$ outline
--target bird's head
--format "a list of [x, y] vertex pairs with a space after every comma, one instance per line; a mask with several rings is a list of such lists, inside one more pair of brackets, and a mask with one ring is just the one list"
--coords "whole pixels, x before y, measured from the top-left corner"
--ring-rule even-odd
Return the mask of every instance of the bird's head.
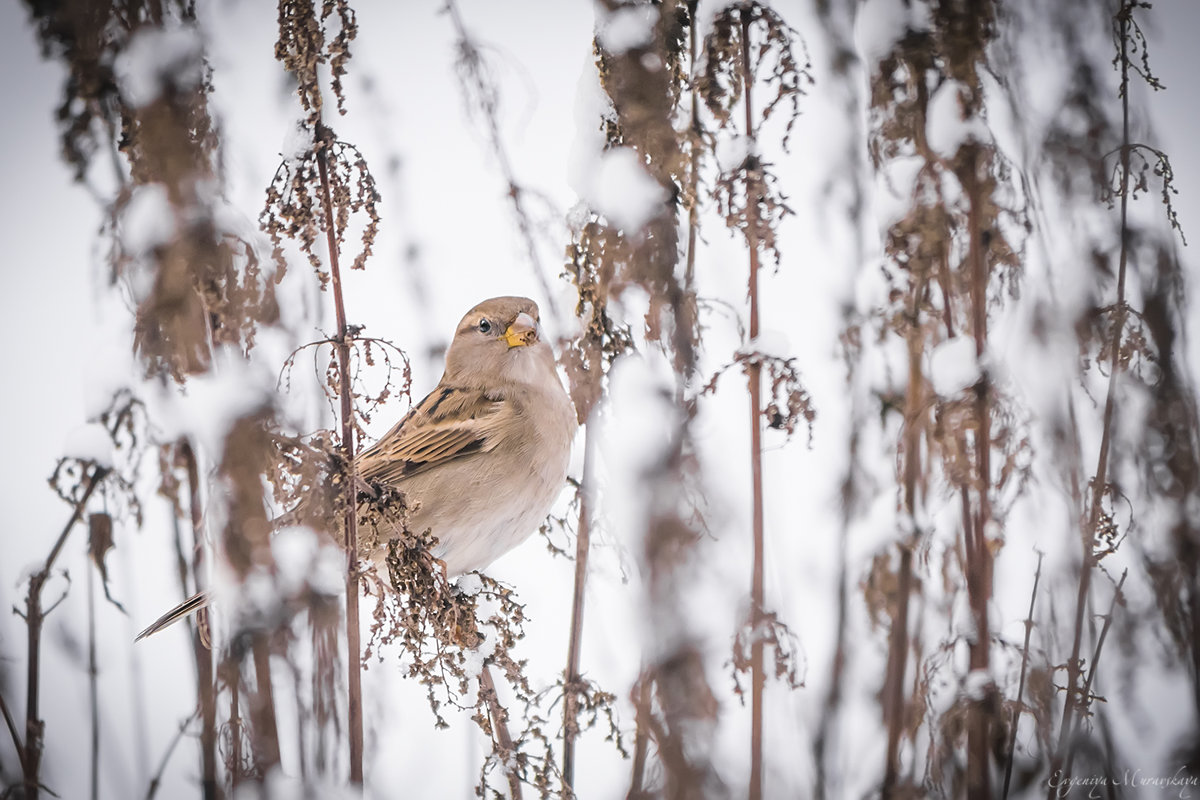
[[537, 304], [529, 298], [506, 296], [485, 300], [474, 307], [460, 320], [446, 357], [446, 379], [459, 383], [489, 385], [508, 383], [529, 383], [546, 370], [554, 371], [554, 358], [551, 348], [542, 335]]

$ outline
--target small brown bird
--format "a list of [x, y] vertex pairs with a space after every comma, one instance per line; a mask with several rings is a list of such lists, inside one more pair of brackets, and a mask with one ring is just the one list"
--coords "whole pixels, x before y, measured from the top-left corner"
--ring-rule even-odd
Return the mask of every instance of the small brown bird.
[[[574, 409], [556, 373], [553, 352], [541, 336], [536, 302], [522, 297], [500, 297], [484, 301], [469, 311], [459, 324], [447, 354], [445, 371], [437, 387], [357, 460], [359, 474], [365, 481], [401, 490], [411, 510], [407, 526], [416, 533], [429, 528], [439, 542], [433, 551], [451, 576], [483, 568], [527, 538], [542, 521], [563, 487], [576, 425]], [[381, 563], [384, 552], [372, 556]]]
[[[416, 533], [428, 529], [437, 540], [432, 554], [443, 562], [450, 577], [483, 568], [525, 540], [545, 517], [564, 485], [576, 423], [575, 411], [558, 377], [551, 347], [541, 336], [538, 307], [532, 300], [520, 297], [496, 297], [476, 305], [461, 319], [447, 353], [445, 371], [437, 387], [375, 444], [358, 455], [355, 472], [367, 484], [401, 491], [408, 509], [408, 528]], [[140, 640], [207, 604], [207, 596], [197, 595], [162, 617], [138, 636]], [[387, 550], [382, 543], [370, 543], [365, 554], [382, 567]]]

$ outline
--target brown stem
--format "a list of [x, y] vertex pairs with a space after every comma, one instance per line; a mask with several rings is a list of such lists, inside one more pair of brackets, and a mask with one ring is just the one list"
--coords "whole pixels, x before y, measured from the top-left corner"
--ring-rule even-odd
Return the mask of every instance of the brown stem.
[[231, 736], [229, 770], [231, 774], [231, 785], [236, 796], [242, 778], [242, 722], [240, 714], [239, 701], [240, 666], [230, 658], [224, 663], [224, 671], [226, 675], [226, 682], [230, 692], [230, 708], [229, 725]]
[[1002, 798], [1008, 797], [1015, 754], [1015, 746], [1029, 660], [1031, 632], [1033, 628], [1033, 617], [1043, 558], [1044, 554], [1039, 552], [1036, 572], [1030, 599], [1029, 611], [1025, 623], [1025, 632], [1018, 688], [1012, 715], [1010, 735], [1008, 744]]
[[146, 795], [144, 800], [153, 800], [161, 784], [163, 774], [170, 759], [191, 722], [196, 719], [197, 712], [193, 712], [193, 714], [181, 723], [176, 733], [172, 738], [167, 747], [156, 771], [149, 784]]
[[1092, 687], [1097, 670], [1102, 649], [1113, 620], [1114, 610], [1119, 601], [1128, 570], [1124, 570], [1116, 586], [1108, 611], [1106, 615], [1095, 647], [1086, 679], [1081, 694], [1081, 701], [1084, 707], [1082, 712], [1076, 715], [1074, 723], [1075, 730], [1072, 732], [1062, 773], [1069, 776], [1072, 770], [1075, 748], [1072, 743], [1076, 740], [1079, 728], [1090, 704]]
[[644, 670], [636, 686], [636, 730], [631, 783], [626, 800], [641, 800], [645, 797], [644, 790], [645, 771], [647, 762], [649, 738], [649, 716], [651, 712], [651, 696], [653, 680], [649, 670]]
[[593, 484], [592, 454], [590, 426], [585, 427], [584, 459], [580, 499], [572, 609], [566, 669], [564, 675], [564, 732], [562, 777], [565, 797], [574, 796], [575, 742], [579, 732], [578, 719], [578, 696], [582, 680], [579, 669], [584, 611], [584, 603], [590, 539], [590, 506], [589, 493]]
[[[752, 357], [746, 368], [749, 388], [750, 452], [752, 480], [752, 521], [753, 557], [751, 595], [751, 671], [752, 693], [751, 767], [749, 790], [749, 800], [759, 800], [763, 794], [763, 696], [765, 685], [765, 674], [763, 662], [764, 646], [759, 628], [762, 621], [764, 606], [764, 543], [762, 452], [761, 439], [761, 363]], [[749, 335], [752, 342], [759, 334], [759, 295], [758, 286], [759, 258], [757, 236], [757, 199], [754, 195], [747, 180], [747, 220], [746, 231], [749, 253]], [[746, 135], [753, 143], [755, 136], [752, 105], [752, 75], [750, 59], [750, 17], [744, 12], [740, 16], [741, 32], [741, 64]]]
[[[975, 446], [977, 457], [977, 506], [973, 529], [974, 544], [967, 570], [968, 595], [975, 624], [975, 635], [969, 649], [969, 666], [971, 671], [988, 671], [990, 659], [990, 636], [988, 604], [992, 594], [992, 557], [986, 534], [991, 518], [990, 493], [991, 484], [990, 461], [991, 440], [990, 379], [984, 371], [975, 387], [977, 430]], [[977, 363], [982, 365], [988, 338], [987, 315], [987, 290], [989, 278], [982, 214], [983, 200], [977, 175], [979, 151], [972, 145], [973, 158], [968, 159], [969, 178], [963, 182], [969, 201], [967, 226], [969, 235], [968, 252], [971, 269], [971, 293], [973, 326]], [[967, 795], [970, 800], [987, 800], [991, 797], [990, 780], [990, 737], [991, 715], [984, 700], [973, 704], [967, 735]]]
[[3, 717], [10, 734], [23, 774], [25, 771], [25, 748], [21, 742], [15, 721], [5, 700], [2, 693], [0, 693], [0, 713]]
[[250, 698], [250, 711], [254, 741], [255, 760], [263, 775], [280, 763], [279, 741], [270, 670], [270, 660], [269, 641], [266, 633], [256, 633], [253, 640], [252, 649], [255, 672], [255, 692]]
[[[71, 516], [54, 543], [43, 567], [30, 577], [24, 617], [27, 628], [27, 683], [25, 752], [22, 760], [25, 800], [37, 800], [40, 793], [40, 764], [44, 741], [44, 723], [40, 718], [40, 649], [42, 628], [45, 616], [51, 609], [43, 609], [41, 593], [70, 532], [79, 521], [90, 498], [110, 469], [94, 465], [86, 487], [74, 506]], [[109, 432], [114, 435], [119, 430], [131, 408], [128, 404], [116, 415]]]
[[900, 561], [898, 581], [898, 607], [889, 636], [889, 652], [885, 682], [884, 709], [888, 730], [886, 763], [881, 795], [885, 800], [894, 796], [899, 775], [898, 747], [903, 729], [904, 690], [908, 645], [908, 611], [912, 582], [912, 544], [906, 541], [900, 544]]
[[[829, 688], [824, 701], [817, 734], [814, 743], [814, 762], [816, 773], [814, 795], [819, 800], [823, 800], [831, 795], [826, 756], [842, 695], [845, 676], [847, 619], [849, 606], [847, 541], [849, 525], [849, 516], [847, 512], [840, 532], [838, 552], [838, 592], [835, 631], [835, 646], [829, 672], [830, 678]], [[843, 499], [848, 499], [851, 492], [851, 465], [843, 486]], [[852, 466], [857, 445], [856, 435], [852, 433], [850, 446]], [[850, 509], [848, 502], [843, 508]]]
[[480, 684], [492, 721], [492, 728], [505, 766], [510, 792], [510, 800], [521, 800], [522, 794], [520, 777], [513, 758], [516, 752], [513, 740], [507, 726], [507, 713], [499, 701], [494, 681], [489, 666], [485, 663], [480, 673]]
[[[1128, 210], [1130, 156], [1130, 121], [1128, 93], [1129, 69], [1127, 42], [1130, 7], [1123, 1], [1118, 14], [1121, 74], [1122, 128], [1120, 203], [1120, 247], [1115, 316], [1110, 347], [1111, 359], [1108, 385], [1102, 421], [1102, 433], [1096, 468], [1091, 486], [1087, 526], [1081, 538], [1082, 560], [1077, 591], [1071, 654], [1067, 662], [1067, 685], [1058, 743], [1050, 767], [1052, 776], [1059, 772], [1073, 730], [1079, 697], [1077, 688], [1082, 669], [1080, 659], [1085, 612], [1095, 560], [1094, 547], [1107, 480], [1109, 456], [1122, 335], [1125, 318], [1125, 296], [1129, 243]], [[1046, 797], [1053, 799], [1057, 790], [1051, 787]], [[1063, 779], [1069, 779], [1069, 772], [1062, 772]]]
[[97, 682], [98, 674], [96, 650], [94, 569], [89, 565], [86, 571], [87, 580], [88, 668], [90, 743], [90, 758], [89, 771], [91, 800], [98, 800], [99, 794], [98, 783], [100, 751], [98, 686]]
[[689, 144], [687, 244], [683, 286], [679, 288], [674, 281], [670, 284], [679, 296], [672, 304], [675, 314], [676, 352], [682, 356], [683, 373], [677, 381], [677, 401], [681, 408], [685, 403], [684, 387], [695, 370], [694, 342], [691, 334], [696, 329], [696, 316], [694, 286], [696, 255], [699, 225], [699, 206], [698, 191], [701, 150], [700, 139], [702, 130], [699, 111], [701, 100], [698, 89], [697, 68], [698, 47], [697, 14], [698, 0], [688, 0], [690, 97], [690, 132], [692, 139]]
[[921, 302], [927, 287], [927, 274], [918, 272], [909, 299], [906, 341], [908, 357], [908, 373], [905, 403], [903, 482], [904, 513], [912, 530], [899, 544], [900, 560], [898, 571], [898, 599], [896, 613], [889, 636], [889, 648], [883, 695], [883, 709], [888, 731], [885, 770], [881, 793], [885, 799], [894, 795], [899, 778], [899, 744], [904, 728], [904, 701], [905, 679], [909, 648], [909, 604], [913, 581], [912, 560], [917, 517], [918, 489], [921, 474], [920, 443], [922, 426], [917, 423], [925, 411], [924, 380], [921, 369], [922, 359]]
[[359, 577], [357, 563], [357, 545], [356, 482], [353, 477], [355, 452], [352, 390], [350, 372], [350, 339], [347, 327], [339, 262], [339, 252], [328, 166], [328, 152], [334, 141], [332, 131], [318, 123], [316, 152], [322, 193], [326, 235], [337, 326], [336, 350], [339, 368], [339, 391], [341, 426], [341, 443], [345, 462], [351, 471], [346, 481], [344, 544], [347, 560], [345, 587], [347, 619], [348, 685], [348, 725], [351, 782], [362, 785], [363, 777], [363, 732], [361, 682], [361, 654], [358, 597], [359, 593]]
[[[206, 643], [200, 627], [203, 623], [199, 619], [192, 627], [192, 644], [197, 673], [197, 694], [201, 723], [200, 741], [202, 773], [201, 787], [204, 800], [217, 800], [223, 796], [223, 787], [217, 780], [216, 695], [212, 651]], [[186, 439], [180, 447], [187, 475], [189, 495], [189, 509], [192, 532], [193, 557], [192, 562], [193, 584], [195, 591], [200, 591], [204, 580], [203, 517], [202, 496], [196, 455]], [[191, 596], [184, 582], [184, 597]]]

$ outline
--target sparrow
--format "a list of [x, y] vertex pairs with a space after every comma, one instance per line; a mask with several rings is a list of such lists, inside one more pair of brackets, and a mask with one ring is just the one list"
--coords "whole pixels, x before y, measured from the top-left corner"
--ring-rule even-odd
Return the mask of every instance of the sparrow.
[[[544, 519], [564, 486], [577, 422], [575, 410], [557, 374], [554, 353], [542, 334], [537, 303], [525, 297], [504, 296], [485, 300], [474, 307], [460, 320], [446, 355], [444, 374], [436, 387], [376, 443], [358, 454], [353, 472], [362, 485], [402, 494], [408, 530], [419, 533], [428, 530], [437, 541], [431, 550], [450, 578], [484, 568], [528, 538]], [[200, 593], [169, 612], [137, 636], [146, 637], [207, 604], [208, 594]], [[360, 531], [360, 553], [386, 571], [387, 541], [378, 541], [378, 531]]]

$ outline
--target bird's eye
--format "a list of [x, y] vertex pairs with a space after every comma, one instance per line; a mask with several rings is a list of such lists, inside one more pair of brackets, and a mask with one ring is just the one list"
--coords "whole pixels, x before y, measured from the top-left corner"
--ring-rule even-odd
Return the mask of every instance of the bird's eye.
[[492, 326], [488, 319], [482, 319], [478, 324], [478, 330], [482, 333], [488, 333], [492, 330]]

